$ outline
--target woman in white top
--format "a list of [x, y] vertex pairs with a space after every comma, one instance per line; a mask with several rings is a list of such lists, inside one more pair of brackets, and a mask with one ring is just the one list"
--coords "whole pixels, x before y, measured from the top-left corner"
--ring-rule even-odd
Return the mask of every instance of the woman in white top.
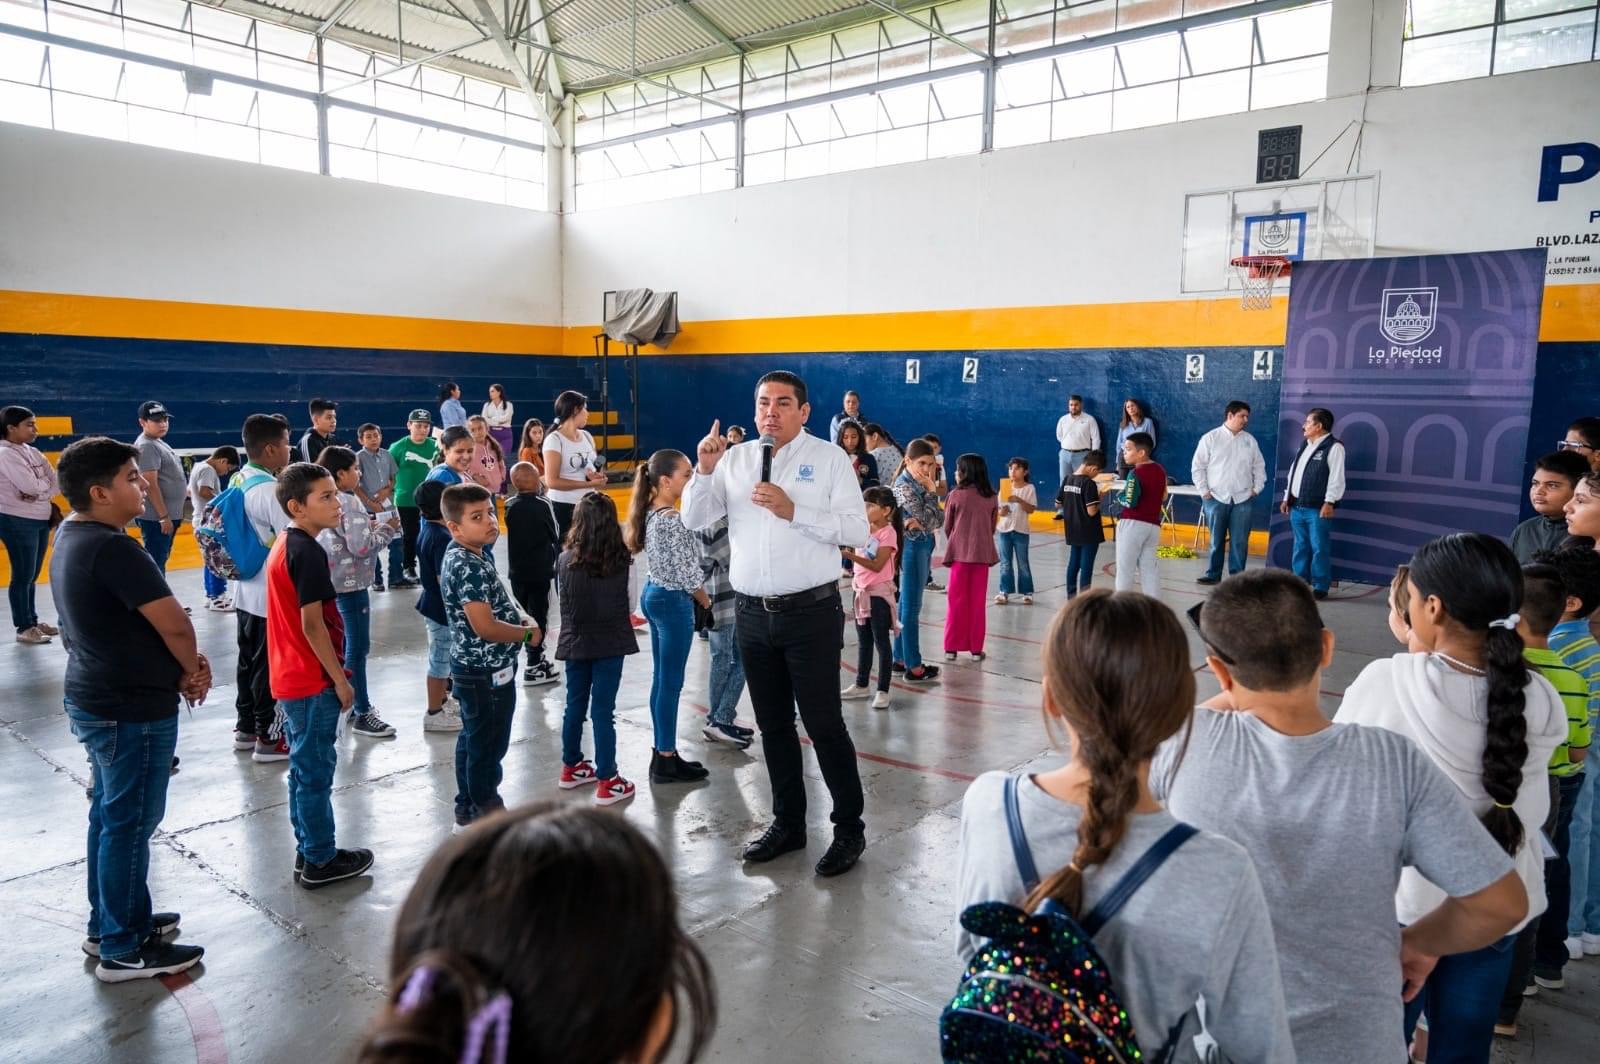
[[[1043, 699], [1047, 722], [1063, 724], [1071, 759], [1063, 766], [1017, 780], [1017, 812], [1041, 883], [1026, 885], [1013, 857], [1003, 798], [1007, 774], [988, 772], [973, 783], [963, 802], [958, 877], [960, 906], [1000, 900], [1033, 911], [1052, 901], [1081, 922], [1132, 866], [1180, 824], [1157, 803], [1149, 789], [1150, 761], [1161, 744], [1191, 726], [1196, 691], [1186, 638], [1174, 614], [1158, 601], [1136, 593], [1096, 590], [1077, 595], [1054, 619], [1044, 644]], [[1196, 1061], [1197, 998], [1205, 1001], [1205, 1026], [1227, 1060], [1260, 1064], [1291, 1064], [1295, 1059], [1267, 903], [1251, 859], [1242, 846], [1206, 831], [1184, 839], [1091, 939], [1107, 966], [1146, 1060], [1159, 1060], [1170, 1040], [1174, 1061]], [[983, 943], [964, 930], [956, 943], [964, 963]]]
[[[1523, 591], [1521, 571], [1511, 551], [1500, 541], [1482, 533], [1456, 533], [1424, 544], [1409, 563], [1407, 620], [1417, 644], [1427, 652], [1372, 661], [1346, 691], [1337, 720], [1382, 727], [1406, 736], [1432, 758], [1458, 788], [1494, 839], [1511, 855], [1528, 896], [1528, 914], [1512, 933], [1483, 950], [1441, 958], [1406, 1011], [1407, 1039], [1419, 1013], [1429, 1016], [1429, 1059], [1488, 1061], [1497, 1009], [1511, 968], [1515, 933], [1546, 909], [1540, 830], [1550, 808], [1546, 765], [1568, 732], [1565, 712], [1553, 687], [1523, 662], [1523, 641], [1516, 629]], [[1448, 901], [1443, 891], [1409, 867], [1402, 872], [1395, 905], [1400, 922], [1408, 925]]]
[[490, 434], [500, 446], [503, 455], [515, 454], [514, 406], [507, 398], [503, 384], [494, 383], [489, 386], [489, 401], [483, 404], [481, 415], [488, 424]]
[[35, 609], [37, 580], [43, 564], [55, 515], [53, 499], [58, 489], [55, 470], [39, 450], [32, 446], [38, 435], [35, 414], [23, 406], [9, 406], [0, 411], [0, 540], [5, 548], [10, 566], [9, 603], [18, 643], [45, 644], [60, 630], [39, 620]]
[[543, 440], [546, 490], [556, 516], [561, 537], [565, 540], [577, 502], [606, 482], [605, 474], [597, 465], [597, 454], [593, 438], [585, 429], [588, 416], [586, 395], [569, 389], [558, 396], [554, 405], [556, 424]]

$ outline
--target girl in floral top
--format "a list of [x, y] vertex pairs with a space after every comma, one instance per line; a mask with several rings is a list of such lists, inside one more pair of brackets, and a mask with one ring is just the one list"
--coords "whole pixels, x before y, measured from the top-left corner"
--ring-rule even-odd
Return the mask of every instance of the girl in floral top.
[[497, 495], [502, 493], [507, 473], [507, 465], [501, 444], [490, 434], [490, 427], [486, 418], [482, 416], [474, 416], [468, 419], [467, 426], [474, 444], [471, 467], [468, 475], [470, 479]]
[[646, 555], [649, 577], [641, 597], [643, 611], [651, 626], [653, 670], [650, 704], [655, 737], [649, 778], [658, 783], [700, 780], [709, 774], [701, 764], [679, 757], [676, 749], [677, 713], [687, 659], [693, 639], [693, 603], [709, 609], [710, 601], [702, 586], [704, 575], [695, 536], [686, 529], [675, 507], [693, 471], [686, 455], [671, 449], [657, 451], [636, 471], [627, 530], [630, 550]]
[[904, 532], [898, 617], [901, 631], [893, 639], [894, 671], [902, 671], [909, 682], [930, 682], [938, 676], [939, 668], [922, 663], [918, 626], [923, 595], [929, 581], [935, 534], [943, 525], [943, 511], [938, 494], [938, 466], [933, 445], [925, 439], [914, 439], [907, 447], [901, 469], [893, 484], [893, 492], [900, 509]]

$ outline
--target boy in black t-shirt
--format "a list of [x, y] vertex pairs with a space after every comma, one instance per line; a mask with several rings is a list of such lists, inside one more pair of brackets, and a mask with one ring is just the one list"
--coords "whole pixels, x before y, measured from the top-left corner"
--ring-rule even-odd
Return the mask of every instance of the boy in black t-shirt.
[[67, 447], [58, 463], [60, 489], [74, 511], [59, 531], [50, 565], [50, 584], [68, 653], [64, 701], [73, 732], [89, 753], [93, 777], [87, 846], [89, 917], [84, 952], [100, 959], [95, 976], [109, 983], [176, 973], [193, 966], [204, 954], [202, 947], [170, 943], [180, 924], [177, 912], [153, 912], [147, 884], [149, 841], [163, 815], [177, 733], [178, 700], [202, 701], [211, 683], [210, 665], [197, 649], [194, 629], [152, 558], [124, 530], [143, 510], [145, 493], [134, 447], [103, 437], [88, 437]]
[[423, 617], [428, 636], [426, 675], [427, 705], [423, 725], [425, 731], [461, 731], [463, 726], [458, 700], [449, 696], [451, 636], [445, 613], [439, 580], [444, 556], [452, 540], [442, 516], [442, 496], [447, 485], [440, 481], [426, 481], [417, 487], [414, 499], [422, 521], [416, 544], [417, 564], [422, 591], [414, 607]]
[[1089, 450], [1077, 469], [1064, 482], [1056, 499], [1057, 507], [1064, 515], [1064, 530], [1069, 553], [1066, 571], [1066, 591], [1068, 600], [1091, 587], [1097, 549], [1104, 540], [1099, 504], [1099, 485], [1095, 479], [1102, 471], [1104, 464], [1103, 451]]

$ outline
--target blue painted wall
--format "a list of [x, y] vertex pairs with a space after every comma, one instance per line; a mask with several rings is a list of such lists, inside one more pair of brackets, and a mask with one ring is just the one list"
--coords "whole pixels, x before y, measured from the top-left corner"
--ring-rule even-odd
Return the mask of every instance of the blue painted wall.
[[[1565, 437], [1567, 426], [1579, 417], [1600, 415], [1600, 342], [1540, 343], [1526, 459], [1530, 477], [1534, 461], [1555, 449], [1556, 443]], [[1524, 518], [1533, 512], [1525, 497], [1523, 503]]]
[[[288, 417], [296, 440], [309, 423], [306, 401], [322, 396], [339, 402], [340, 436], [349, 441], [356, 427], [367, 420], [382, 425], [386, 442], [399, 438], [411, 408], [426, 407], [437, 417], [439, 385], [448, 379], [458, 382], [469, 414], [477, 412], [493, 382], [504, 384], [519, 421], [534, 415], [549, 424], [554, 396], [564, 389], [597, 390], [593, 360], [540, 356], [96, 338], [0, 333], [0, 366], [5, 366], [2, 402], [23, 404], [41, 415], [71, 415], [76, 436], [103, 434], [128, 440], [138, 433], [137, 408], [145, 399], [161, 400], [174, 414], [168, 441], [178, 448], [237, 444], [243, 419], [251, 413], [280, 413]], [[53, 450], [70, 441], [45, 439], [43, 444]]]
[[[951, 471], [957, 454], [971, 450], [983, 454], [995, 479], [1005, 476], [1005, 461], [1017, 454], [1029, 459], [1042, 498], [1052, 498], [1060, 482], [1054, 428], [1070, 393], [1082, 394], [1087, 411], [1099, 420], [1106, 449], [1112, 451], [1123, 398], [1142, 398], [1158, 423], [1157, 459], [1179, 483], [1190, 482], [1189, 463], [1200, 435], [1221, 424], [1226, 403], [1239, 398], [1252, 405], [1252, 429], [1269, 460], [1276, 446], [1278, 382], [1252, 380], [1253, 348], [1186, 348], [1087, 349], [710, 356], [646, 356], [641, 363], [641, 441], [646, 450], [669, 446], [690, 452], [715, 418], [752, 428], [754, 385], [762, 373], [779, 368], [794, 370], [806, 380], [814, 409], [809, 429], [821, 435], [850, 387], [861, 393], [864, 416], [882, 423], [901, 443], [929, 431], [940, 435]], [[1201, 350], [1207, 355], [1204, 383], [1184, 383], [1184, 355]], [[978, 383], [961, 383], [963, 357], [979, 358]], [[921, 384], [905, 384], [905, 359], [921, 359]], [[1270, 504], [1263, 498], [1256, 507], [1256, 526], [1265, 527]], [[1192, 519], [1192, 504], [1180, 503], [1180, 519]]]

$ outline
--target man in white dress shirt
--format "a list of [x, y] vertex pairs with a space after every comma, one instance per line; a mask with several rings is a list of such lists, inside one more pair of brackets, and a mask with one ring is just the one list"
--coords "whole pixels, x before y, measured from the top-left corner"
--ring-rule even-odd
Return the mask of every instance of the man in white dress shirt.
[[1325, 408], [1312, 408], [1302, 424], [1304, 440], [1292, 464], [1280, 511], [1290, 516], [1293, 539], [1292, 567], [1295, 574], [1310, 584], [1317, 599], [1326, 599], [1331, 581], [1330, 524], [1336, 506], [1345, 492], [1345, 448], [1330, 433], [1335, 421], [1332, 412]]
[[794, 373], [776, 371], [761, 377], [756, 393], [755, 429], [774, 441], [770, 481], [762, 481], [763, 446], [758, 439], [729, 448], [716, 422], [698, 447], [696, 472], [683, 494], [682, 519], [689, 530], [705, 530], [725, 515], [729, 521], [730, 581], [736, 595], [737, 638], [764, 751], [773, 797], [773, 824], [743, 852], [746, 862], [765, 862], [806, 845], [806, 795], [795, 709], [810, 739], [833, 804], [834, 841], [815, 867], [819, 876], [839, 875], [854, 866], [864, 849], [863, 795], [853, 743], [843, 720], [838, 675], [844, 616], [838, 587], [839, 547], [864, 545], [870, 534], [859, 482], [844, 450], [802, 431], [811, 411], [804, 382]]
[[[1089, 451], [1100, 449], [1101, 441], [1098, 423], [1092, 416], [1084, 413], [1081, 395], [1073, 394], [1068, 399], [1068, 413], [1059, 418], [1056, 428], [1056, 436], [1059, 448], [1059, 484], [1064, 484], [1083, 462]], [[1062, 511], [1058, 508], [1055, 514], [1055, 520], [1064, 520]]]
[[1250, 420], [1250, 407], [1246, 402], [1236, 400], [1227, 404], [1224, 423], [1201, 437], [1192, 461], [1191, 471], [1194, 484], [1200, 490], [1210, 539], [1210, 555], [1207, 571], [1196, 583], [1211, 585], [1221, 581], [1225, 544], [1229, 576], [1246, 568], [1253, 501], [1265, 485], [1264, 458], [1254, 437], [1245, 430]]

